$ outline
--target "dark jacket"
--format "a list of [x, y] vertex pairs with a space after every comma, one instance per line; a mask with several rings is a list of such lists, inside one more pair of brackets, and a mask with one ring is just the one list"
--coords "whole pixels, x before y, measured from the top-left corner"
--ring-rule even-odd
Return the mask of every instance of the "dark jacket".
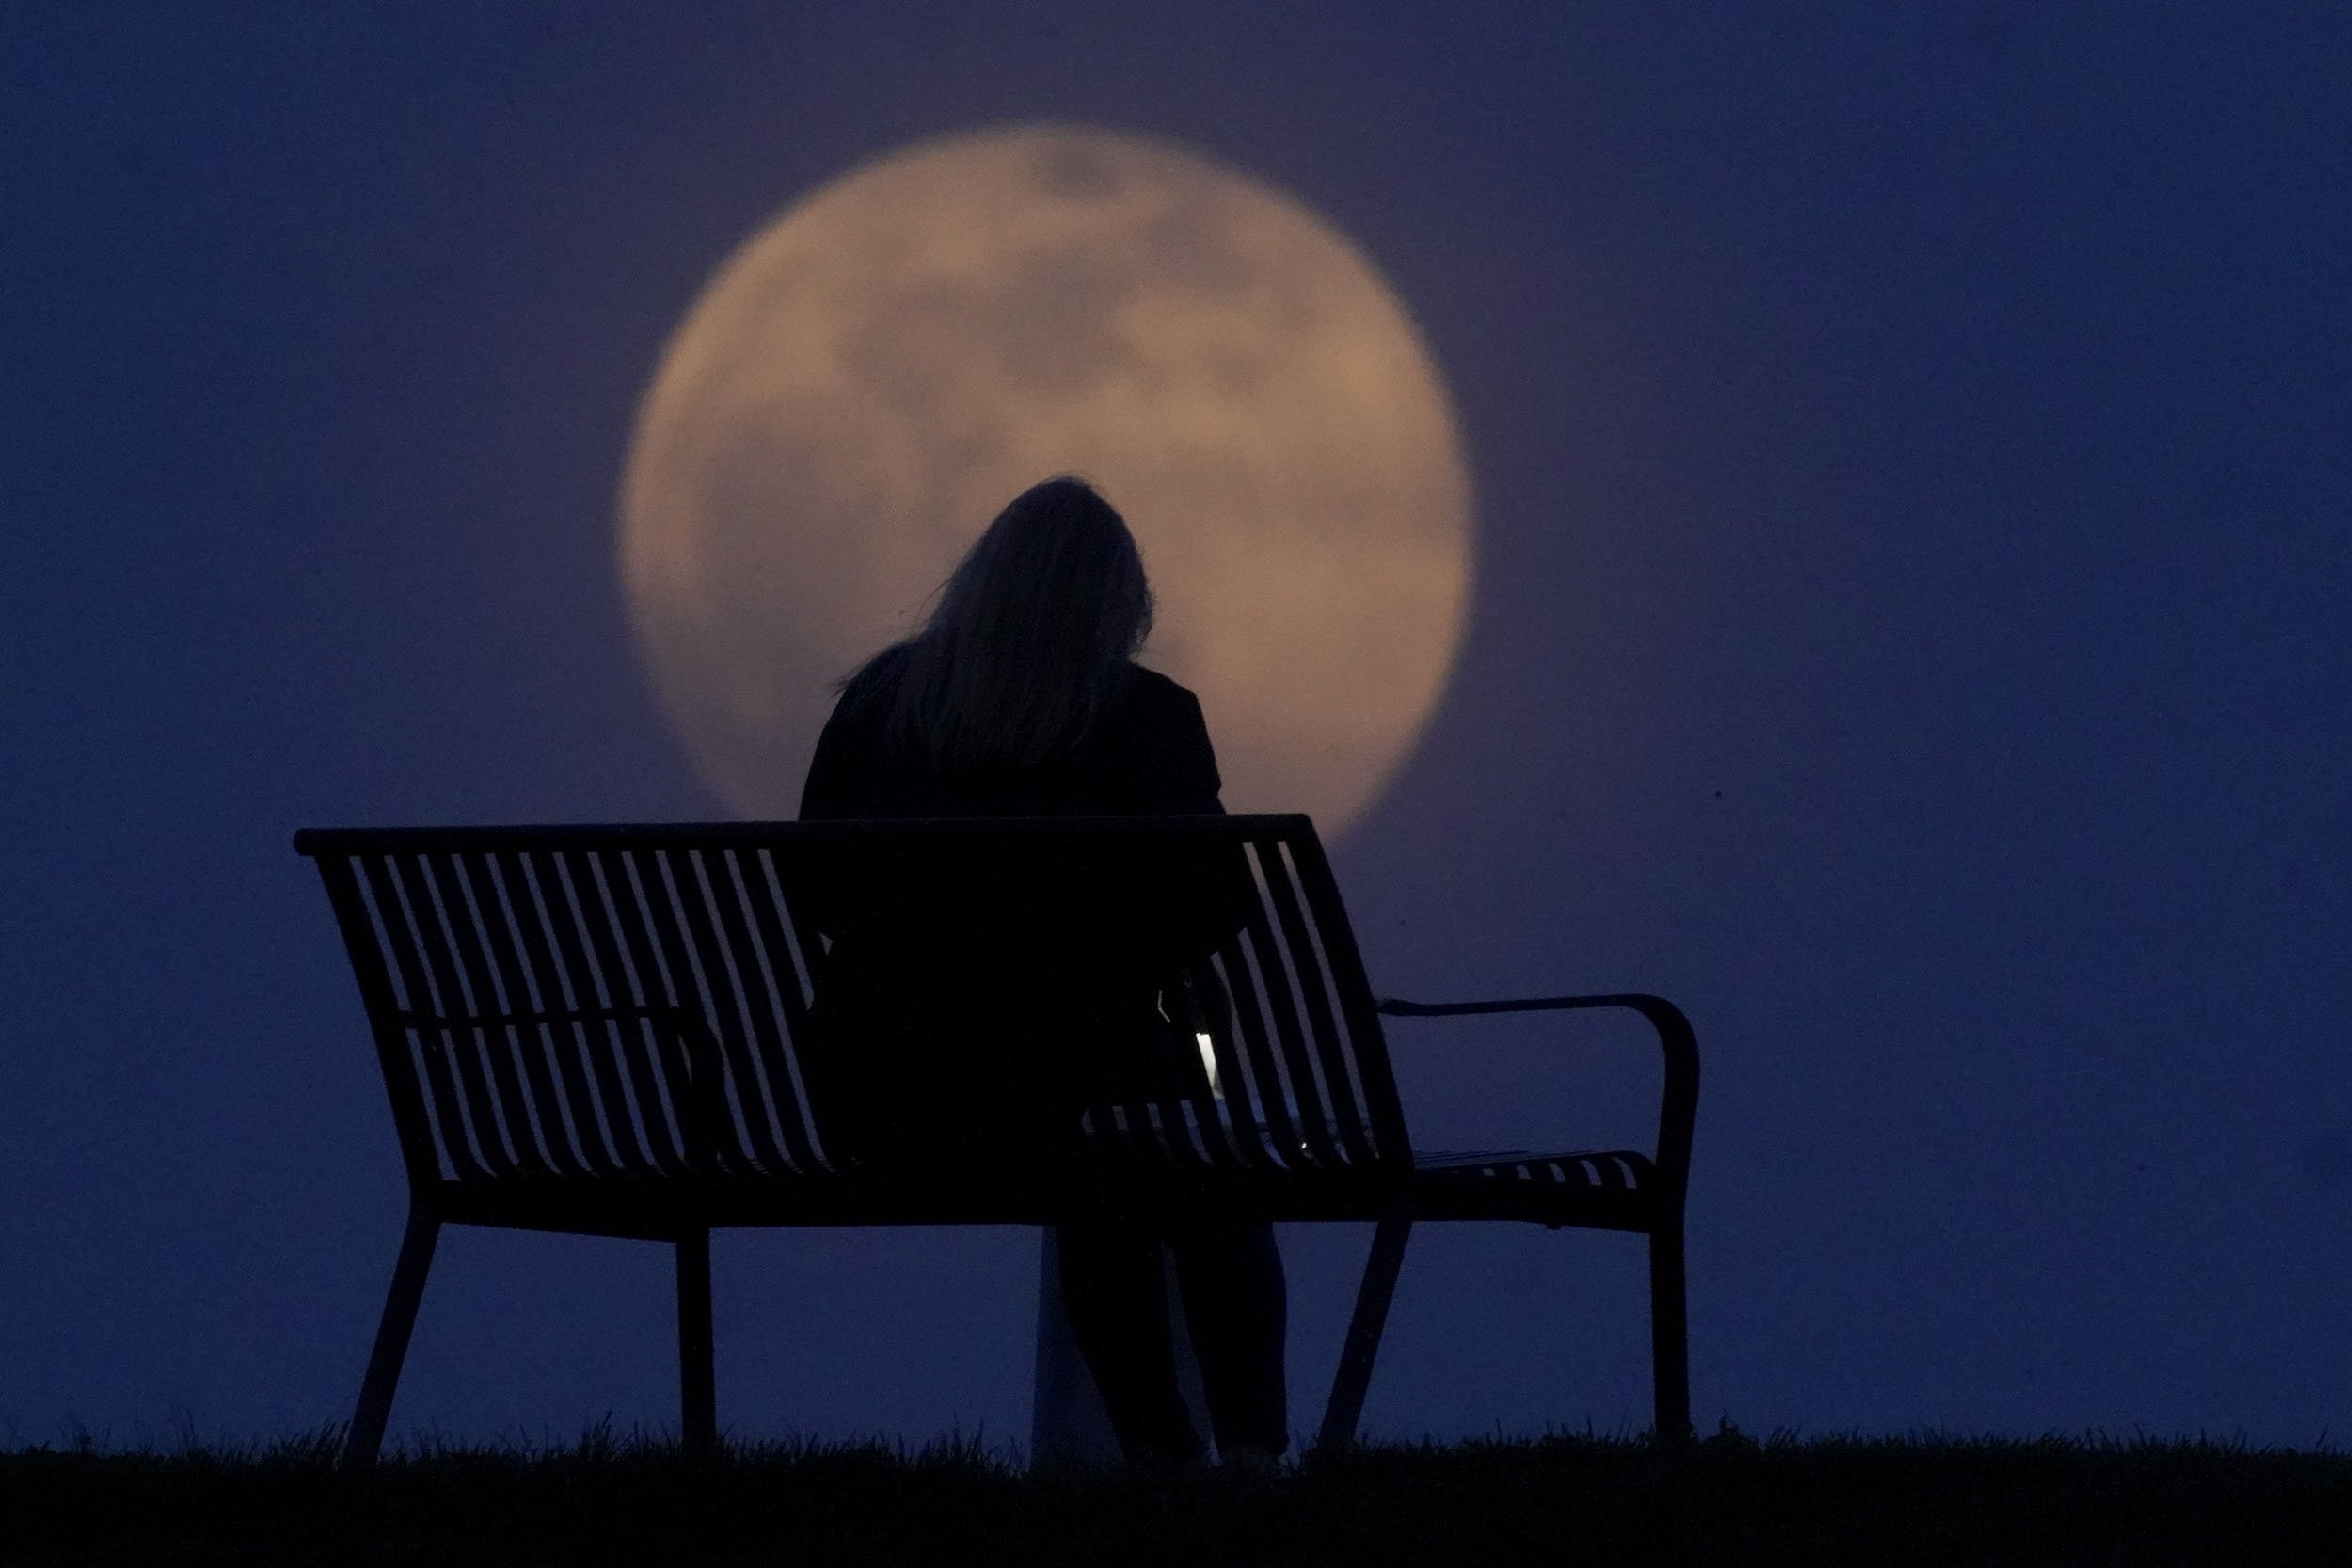
[[[865, 878], [834, 900], [803, 1064], [814, 1110], [838, 1153], [900, 1164], [1062, 1159], [1073, 1148], [1081, 1108], [1205, 1090], [1187, 1006], [1200, 1005], [1178, 974], [1195, 954], [1177, 954], [1158, 915], [1168, 897], [1167, 877], [1109, 866], [1060, 867], [1027, 893], [1019, 883], [1031, 867], [986, 863], [987, 850], [966, 864], [951, 854]], [[821, 733], [803, 793], [801, 818], [1157, 815], [1221, 812], [1217, 767], [1197, 698], [1168, 676], [1133, 665], [1086, 734], [1041, 764], [946, 777], [892, 752], [882, 725], [886, 706], [853, 686]], [[1150, 899], [1134, 896], [1138, 876], [1155, 882]], [[896, 673], [887, 659], [872, 674], [885, 682]]]
[[[823, 729], [805, 781], [800, 818], [1175, 814], [1221, 811], [1219, 775], [1199, 702], [1190, 690], [1159, 673], [1129, 664], [1123, 686], [1078, 742], [1035, 768], [996, 769], [947, 779], [892, 754], [883, 733], [881, 703], [859, 703], [860, 689], [849, 691]], [[879, 685], [896, 676], [888, 658], [872, 675]]]

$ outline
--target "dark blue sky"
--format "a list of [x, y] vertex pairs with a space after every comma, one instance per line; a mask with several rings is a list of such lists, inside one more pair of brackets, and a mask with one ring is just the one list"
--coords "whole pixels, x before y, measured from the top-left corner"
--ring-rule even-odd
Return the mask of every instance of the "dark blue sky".
[[[1426, 741], [1336, 858], [1379, 990], [1424, 997], [1649, 988], [1686, 1005], [1707, 1060], [1690, 1214], [1695, 1415], [1753, 1429], [2221, 1432], [2299, 1445], [2352, 1426], [2352, 13], [2338, 6], [1869, 4], [1775, 8], [1563, 5], [1126, 8], [431, 6], [0, 9], [0, 1440], [281, 1433], [348, 1414], [405, 1202], [380, 1081], [321, 893], [286, 841], [300, 824], [710, 816], [634, 660], [613, 569], [613, 490], [635, 403], [662, 341], [718, 261], [765, 218], [851, 164], [929, 135], [1048, 119], [1169, 136], [1288, 190], [1352, 234], [1416, 309], [1459, 402], [1480, 495], [1473, 626]], [[716, 1249], [721, 1416], [740, 1433], [1025, 1433], [1033, 1236], [972, 1232], [723, 1235]], [[1641, 1250], [1630, 1239], [1480, 1226], [1416, 1237], [1366, 1420], [1391, 1436], [1646, 1422]], [[393, 1421], [467, 1438], [675, 1419], [667, 1253], [652, 1245], [457, 1230], [444, 1240]], [[1394, 1037], [1422, 1142], [1570, 1146], [1644, 1138], [1656, 1070], [1636, 1031], [1411, 1023]], [[1314, 1418], [1367, 1234], [1291, 1227], [1295, 1422]]]

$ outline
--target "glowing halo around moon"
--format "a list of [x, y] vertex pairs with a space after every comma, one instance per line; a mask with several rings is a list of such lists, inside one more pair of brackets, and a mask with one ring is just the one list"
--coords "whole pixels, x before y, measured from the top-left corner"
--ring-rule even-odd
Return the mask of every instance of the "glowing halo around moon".
[[635, 631], [661, 701], [703, 775], [731, 807], [750, 816], [789, 817], [836, 682], [872, 652], [915, 630], [937, 586], [1001, 505], [1036, 480], [1073, 471], [1093, 480], [1136, 531], [1158, 603], [1156, 628], [1141, 657], [1199, 693], [1217, 749], [1229, 810], [1305, 810], [1333, 837], [1359, 816], [1414, 741], [1441, 692], [1458, 646], [1470, 577], [1470, 490], [1448, 395], [1408, 314], [1362, 256], [1331, 227], [1270, 188], [1169, 144], [1093, 130], [1030, 126], [922, 143], [855, 169], [789, 209], [728, 259], [669, 342], [641, 409], [621, 490], [619, 562]]

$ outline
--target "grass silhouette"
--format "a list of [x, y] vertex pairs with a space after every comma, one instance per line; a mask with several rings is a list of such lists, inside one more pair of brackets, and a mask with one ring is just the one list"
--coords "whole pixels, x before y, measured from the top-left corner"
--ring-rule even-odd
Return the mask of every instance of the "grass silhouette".
[[664, 1436], [591, 1429], [577, 1444], [459, 1447], [413, 1438], [368, 1474], [334, 1470], [335, 1429], [267, 1444], [111, 1452], [92, 1439], [0, 1453], [0, 1561], [9, 1564], [237, 1562], [701, 1565], [796, 1564], [1345, 1564], [1502, 1562], [1886, 1564], [2329, 1563], [2352, 1561], [2352, 1453], [2264, 1449], [2203, 1439], [1749, 1437], [1726, 1423], [1716, 1435], [1683, 1448], [1594, 1436], [1368, 1446], [1311, 1458], [1287, 1474], [1027, 1474], [975, 1438], [956, 1437], [917, 1449], [871, 1443], [745, 1442], [696, 1458]]

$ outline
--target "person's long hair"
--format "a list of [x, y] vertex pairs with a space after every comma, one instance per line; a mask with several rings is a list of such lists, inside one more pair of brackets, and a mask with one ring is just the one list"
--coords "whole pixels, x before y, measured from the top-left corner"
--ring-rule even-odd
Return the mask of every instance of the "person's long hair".
[[1079, 739], [1116, 694], [1152, 626], [1152, 601], [1137, 547], [1120, 515], [1084, 480], [1066, 475], [1043, 481], [1019, 495], [1000, 512], [943, 585], [936, 606], [919, 634], [879, 654], [843, 684], [851, 702], [880, 704], [889, 749], [946, 775], [990, 768], [1034, 766]]

